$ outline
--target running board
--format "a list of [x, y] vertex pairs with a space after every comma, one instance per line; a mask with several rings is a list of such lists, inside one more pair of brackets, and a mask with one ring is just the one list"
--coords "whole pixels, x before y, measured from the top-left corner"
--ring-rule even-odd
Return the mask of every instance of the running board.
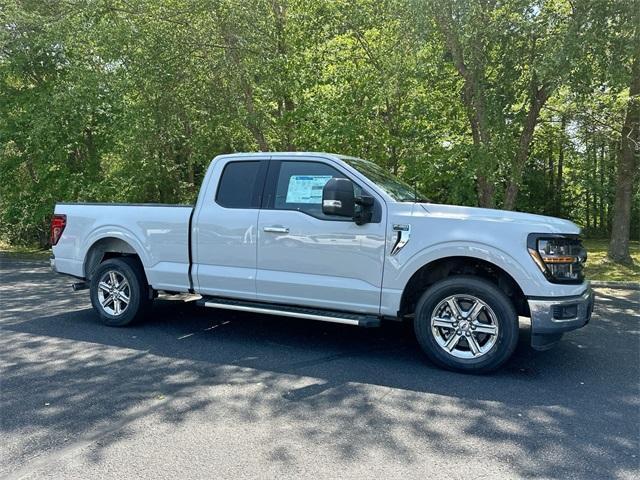
[[196, 302], [199, 305], [207, 307], [240, 311], [315, 320], [365, 327], [378, 327], [380, 324], [380, 319], [374, 315], [358, 314], [328, 310], [279, 305], [261, 302], [251, 302], [215, 297], [204, 297]]

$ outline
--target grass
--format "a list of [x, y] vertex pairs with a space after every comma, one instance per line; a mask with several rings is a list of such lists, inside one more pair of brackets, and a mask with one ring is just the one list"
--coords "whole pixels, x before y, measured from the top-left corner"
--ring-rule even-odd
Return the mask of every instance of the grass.
[[[586, 277], [591, 280], [611, 281], [640, 282], [640, 242], [636, 241], [631, 241], [631, 254], [634, 260], [634, 266], [627, 266], [618, 264], [608, 261], [607, 256], [608, 240], [604, 239], [591, 239], [583, 241], [588, 252], [588, 260], [585, 269]], [[51, 254], [50, 248], [45, 250], [34, 247], [8, 245], [0, 240], [0, 253], [5, 255], [47, 259]]]
[[50, 257], [51, 253], [51, 249], [43, 249], [31, 246], [20, 246], [10, 245], [4, 241], [0, 240], [0, 253], [6, 256], [17, 257], [39, 258], [46, 259]]
[[588, 259], [585, 268], [586, 277], [591, 280], [610, 281], [640, 282], [640, 242], [632, 240], [630, 248], [632, 257], [634, 261], [634, 266], [627, 266], [611, 262], [607, 258], [608, 239], [588, 239], [583, 242], [588, 252]]

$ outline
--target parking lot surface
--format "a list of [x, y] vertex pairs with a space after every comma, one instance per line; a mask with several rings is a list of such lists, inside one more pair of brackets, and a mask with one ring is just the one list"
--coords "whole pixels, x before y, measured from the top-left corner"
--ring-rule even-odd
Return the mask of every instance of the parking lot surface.
[[125, 329], [102, 326], [90, 307], [87, 291], [71, 292], [68, 279], [51, 273], [45, 261], [0, 257], [0, 477], [7, 478], [315, 478], [469, 478], [638, 478], [640, 463], [640, 291], [599, 289], [593, 321], [585, 328], [568, 334], [554, 350], [534, 353], [528, 346], [528, 327], [522, 325], [520, 347], [505, 368], [489, 376], [464, 375], [438, 370], [423, 357], [408, 327], [394, 323], [375, 329], [199, 308], [192, 302], [158, 300], [148, 321]]

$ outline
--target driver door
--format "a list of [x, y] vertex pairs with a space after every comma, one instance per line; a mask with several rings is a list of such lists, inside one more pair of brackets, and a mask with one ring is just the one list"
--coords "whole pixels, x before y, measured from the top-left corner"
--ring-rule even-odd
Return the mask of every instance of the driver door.
[[[270, 160], [263, 204], [258, 216], [258, 253], [256, 283], [257, 299], [268, 302], [374, 314], [379, 314], [385, 246], [385, 227], [380, 214], [370, 223], [358, 226], [352, 219], [322, 214], [322, 188], [329, 179], [349, 177], [336, 163], [319, 159], [307, 160]], [[363, 190], [354, 182], [357, 196]], [[378, 211], [382, 212], [380, 199], [376, 199]]]

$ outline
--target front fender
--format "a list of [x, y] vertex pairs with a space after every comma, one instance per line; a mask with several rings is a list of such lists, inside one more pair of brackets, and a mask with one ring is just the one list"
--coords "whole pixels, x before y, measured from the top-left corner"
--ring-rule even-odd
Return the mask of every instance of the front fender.
[[402, 251], [396, 256], [387, 256], [384, 273], [382, 299], [382, 311], [383, 315], [395, 316], [400, 307], [401, 299], [404, 289], [413, 275], [424, 266], [436, 261], [452, 257], [464, 257], [480, 259], [495, 265], [510, 275], [526, 295], [533, 295], [549, 284], [541, 273], [532, 268], [527, 268], [523, 263], [527, 258], [517, 258], [498, 248], [481, 242], [457, 241], [451, 241], [433, 244], [419, 251], [410, 253]]

